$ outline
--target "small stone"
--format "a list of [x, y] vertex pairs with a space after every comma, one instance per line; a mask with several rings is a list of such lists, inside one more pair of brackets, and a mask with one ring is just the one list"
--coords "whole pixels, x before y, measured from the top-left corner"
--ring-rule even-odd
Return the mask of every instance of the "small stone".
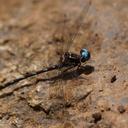
[[0, 76], [0, 81], [1, 83], [5, 81], [7, 79], [5, 78], [1, 75]]
[[125, 110], [124, 106], [120, 105], [119, 107], [118, 105], [118, 110], [120, 113], [124, 113], [125, 111]]
[[92, 114], [93, 119], [94, 117], [94, 122], [96, 123], [102, 119], [102, 116], [100, 112], [95, 112], [97, 113]]
[[113, 83], [117, 80], [116, 75], [114, 75], [111, 79], [111, 83]]

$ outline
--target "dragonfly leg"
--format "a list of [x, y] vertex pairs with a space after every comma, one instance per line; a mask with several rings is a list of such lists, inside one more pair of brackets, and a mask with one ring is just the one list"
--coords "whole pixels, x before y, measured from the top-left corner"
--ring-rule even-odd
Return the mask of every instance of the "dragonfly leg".
[[71, 68], [75, 67], [75, 65], [73, 65], [69, 67], [62, 72], [63, 73], [69, 70], [69, 69], [73, 69]]
[[77, 66], [77, 68], [78, 70], [81, 66], [81, 60], [80, 62]]

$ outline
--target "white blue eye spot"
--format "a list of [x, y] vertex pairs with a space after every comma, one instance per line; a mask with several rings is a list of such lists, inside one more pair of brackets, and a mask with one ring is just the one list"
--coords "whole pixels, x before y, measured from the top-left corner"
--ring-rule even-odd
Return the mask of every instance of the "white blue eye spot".
[[81, 61], [84, 62], [90, 59], [90, 52], [86, 49], [85, 48], [81, 50], [80, 53], [81, 57]]

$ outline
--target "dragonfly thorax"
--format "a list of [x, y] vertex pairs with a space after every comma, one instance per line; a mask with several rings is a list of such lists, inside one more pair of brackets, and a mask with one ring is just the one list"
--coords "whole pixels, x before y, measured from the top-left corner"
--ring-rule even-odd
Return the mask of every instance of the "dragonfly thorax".
[[65, 52], [61, 59], [62, 59], [61, 62], [65, 65], [70, 65], [68, 66], [73, 65], [78, 65], [80, 62], [80, 56], [74, 53], [69, 52]]

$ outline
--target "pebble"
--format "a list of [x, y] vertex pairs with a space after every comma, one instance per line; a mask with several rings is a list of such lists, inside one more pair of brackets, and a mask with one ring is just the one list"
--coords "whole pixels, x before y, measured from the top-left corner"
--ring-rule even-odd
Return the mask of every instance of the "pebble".
[[102, 119], [102, 116], [100, 112], [95, 112], [97, 113], [92, 114], [93, 119], [94, 117], [94, 122], [96, 123]]
[[124, 106], [120, 105], [121, 106], [117, 106], [119, 107], [117, 108], [120, 113], [124, 113], [125, 111], [125, 110]]

